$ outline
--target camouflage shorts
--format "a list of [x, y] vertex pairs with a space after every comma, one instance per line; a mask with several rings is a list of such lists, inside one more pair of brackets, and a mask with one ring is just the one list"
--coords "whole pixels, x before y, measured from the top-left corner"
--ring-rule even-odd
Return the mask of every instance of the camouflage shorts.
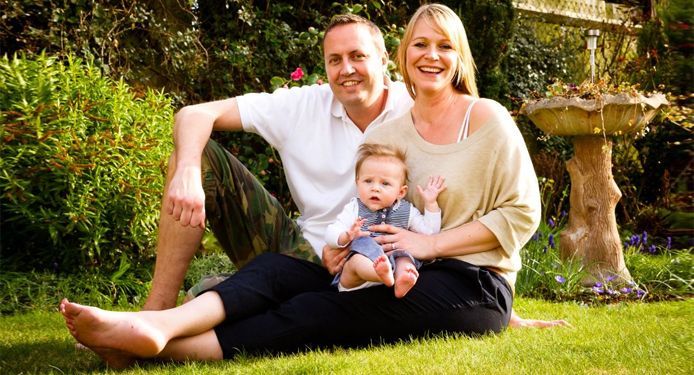
[[[239, 269], [259, 254], [270, 252], [279, 253], [321, 264], [320, 258], [316, 254], [308, 241], [304, 238], [298, 225], [288, 217], [279, 203], [245, 167], [230, 153], [215, 141], [210, 140], [204, 149], [202, 163], [203, 188], [206, 196], [205, 209], [209, 225], [217, 239], [234, 265]], [[193, 287], [197, 293], [210, 287], [210, 280], [221, 280], [217, 275]], [[203, 289], [201, 284], [207, 287]]]

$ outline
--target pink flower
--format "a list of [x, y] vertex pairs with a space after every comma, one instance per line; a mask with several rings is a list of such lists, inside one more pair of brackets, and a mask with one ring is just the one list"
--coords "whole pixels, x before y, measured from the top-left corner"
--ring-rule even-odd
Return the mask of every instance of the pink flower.
[[301, 79], [304, 75], [304, 73], [300, 66], [299, 68], [298, 66], [295, 71], [290, 74], [290, 78], [294, 81], [297, 81]]

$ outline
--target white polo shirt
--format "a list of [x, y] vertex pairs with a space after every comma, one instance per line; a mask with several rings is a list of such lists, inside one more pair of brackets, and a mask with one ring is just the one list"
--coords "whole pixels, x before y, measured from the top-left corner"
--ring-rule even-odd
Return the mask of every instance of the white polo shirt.
[[368, 133], [386, 121], [396, 118], [411, 109], [413, 102], [402, 82], [389, 82], [387, 101], [382, 112], [367, 128], [363, 134], [348, 116], [344, 107], [334, 96], [328, 84], [279, 89], [273, 93], [250, 93], [237, 98], [242, 123], [245, 131], [258, 134], [277, 150], [282, 160], [290, 193], [301, 214], [297, 221], [305, 237], [311, 244], [318, 256], [322, 257], [325, 230], [335, 219], [346, 203], [356, 195], [354, 168], [356, 152]]

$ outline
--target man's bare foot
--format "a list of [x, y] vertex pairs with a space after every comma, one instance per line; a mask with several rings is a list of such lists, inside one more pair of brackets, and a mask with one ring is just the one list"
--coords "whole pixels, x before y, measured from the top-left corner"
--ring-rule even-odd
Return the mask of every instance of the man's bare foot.
[[380, 279], [383, 284], [389, 287], [394, 286], [394, 279], [391, 265], [389, 260], [386, 255], [381, 255], [373, 262], [374, 269], [377, 275]]
[[402, 262], [398, 262], [396, 269], [395, 280], [394, 293], [397, 298], [403, 298], [415, 284], [417, 280], [419, 275], [417, 270], [413, 263], [407, 261]]
[[91, 350], [99, 356], [106, 364], [109, 368], [116, 369], [122, 369], [130, 367], [134, 365], [138, 359], [138, 358], [126, 352], [120, 350], [107, 348], [92, 347]]
[[64, 298], [60, 305], [60, 311], [64, 317], [68, 328], [72, 336], [78, 341], [91, 349], [108, 361], [105, 356], [109, 357], [112, 363], [116, 364], [122, 362], [116, 358], [112, 352], [103, 355], [98, 352], [106, 353], [105, 349], [109, 349], [123, 352], [123, 357], [128, 355], [145, 358], [152, 357], [159, 353], [164, 347], [167, 341], [162, 332], [141, 316], [142, 313], [106, 311], [95, 307], [85, 306], [70, 302]]
[[74, 346], [76, 350], [80, 351], [91, 352], [97, 355], [106, 363], [109, 368], [116, 369], [121, 369], [131, 367], [137, 360], [137, 358], [130, 354], [120, 350], [105, 348], [93, 347], [95, 348], [90, 348], [78, 342]]

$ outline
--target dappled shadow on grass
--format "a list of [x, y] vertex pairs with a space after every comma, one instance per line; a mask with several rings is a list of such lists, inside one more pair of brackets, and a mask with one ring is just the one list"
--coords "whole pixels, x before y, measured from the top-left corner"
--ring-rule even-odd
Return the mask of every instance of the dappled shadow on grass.
[[[0, 374], [40, 374], [109, 373], [116, 370], [109, 369], [103, 361], [94, 353], [86, 349], [76, 349], [74, 340], [59, 340], [55, 339], [29, 343], [14, 344], [0, 343]], [[199, 370], [206, 371], [221, 371], [232, 362], [226, 361], [206, 362], [186, 361], [180, 362], [148, 360], [144, 360], [134, 363], [130, 370], [140, 370], [157, 372], [176, 372], [182, 370], [195, 372]], [[248, 364], [261, 360], [261, 358], [244, 358], [243, 363]]]
[[32, 373], [67, 373], [84, 372], [97, 369], [104, 368], [99, 359], [90, 352], [75, 349], [74, 342], [65, 340], [45, 340], [45, 341], [7, 345], [6, 343], [0, 344], [0, 373], [5, 374]]

